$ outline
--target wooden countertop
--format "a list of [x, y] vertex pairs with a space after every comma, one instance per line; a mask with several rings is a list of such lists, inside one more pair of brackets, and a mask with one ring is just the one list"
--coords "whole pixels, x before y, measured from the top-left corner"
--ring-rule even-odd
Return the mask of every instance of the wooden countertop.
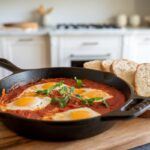
[[81, 140], [65, 142], [49, 142], [39, 141], [27, 139], [23, 137], [17, 136], [16, 134], [9, 130], [0, 122], [0, 149], [19, 150], [45, 150], [43, 149], [52, 150], [71, 150], [75, 149], [80, 150], [110, 150], [108, 149], [115, 150], [124, 150], [141, 145], [145, 144], [150, 142], [150, 119], [137, 118], [139, 119], [135, 119], [127, 121], [120, 121], [115, 124], [112, 128], [103, 133], [93, 137]]

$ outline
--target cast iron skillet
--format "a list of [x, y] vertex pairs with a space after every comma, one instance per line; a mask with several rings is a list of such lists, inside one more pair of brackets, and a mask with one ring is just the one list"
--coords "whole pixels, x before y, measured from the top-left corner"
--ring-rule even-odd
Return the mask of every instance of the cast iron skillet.
[[87, 79], [102, 83], [105, 83], [118, 89], [123, 92], [126, 98], [126, 102], [124, 106], [117, 110], [113, 112], [108, 113], [107, 115], [76, 121], [43, 121], [19, 117], [14, 115], [3, 112], [0, 112], [0, 117], [5, 125], [9, 128], [21, 135], [31, 138], [41, 139], [48, 140], [71, 140], [83, 138], [93, 136], [106, 130], [112, 127], [113, 124], [118, 120], [122, 119], [122, 120], [136, 117], [140, 115], [150, 108], [150, 99], [142, 97], [135, 97], [132, 90], [128, 84], [124, 81], [114, 75], [110, 73], [101, 72], [88, 69], [78, 68], [50, 68], [40, 69], [24, 70], [19, 68], [7, 60], [0, 58], [0, 66], [5, 68], [13, 72], [13, 74], [5, 78], [0, 81], [0, 95], [4, 87], [7, 91], [13, 86], [22, 83], [36, 82], [37, 81], [44, 78], [60, 78], [58, 77], [74, 78], [76, 76], [81, 79]]

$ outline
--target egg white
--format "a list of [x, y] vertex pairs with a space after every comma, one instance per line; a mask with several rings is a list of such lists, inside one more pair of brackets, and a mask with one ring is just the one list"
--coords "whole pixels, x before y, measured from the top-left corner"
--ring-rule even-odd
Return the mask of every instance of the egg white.
[[38, 110], [44, 108], [49, 104], [50, 104], [51, 100], [49, 97], [32, 97], [32, 101], [28, 104], [24, 106], [17, 106], [16, 103], [17, 99], [12, 102], [8, 104], [7, 104], [5, 108], [8, 110], [33, 110], [31, 111]]
[[20, 95], [20, 96], [30, 93], [34, 93], [39, 90], [44, 90], [43, 86], [46, 84], [50, 83], [52, 85], [48, 87], [50, 87], [56, 84], [56, 82], [46, 82], [48, 83], [39, 84], [31, 86], [24, 90]]
[[[78, 89], [75, 89], [75, 94], [79, 94], [83, 99], [88, 99], [92, 98], [101, 97], [104, 99], [108, 99], [113, 97], [113, 96], [102, 90], [90, 88], [82, 88]], [[93, 101], [95, 102], [99, 102], [102, 100], [96, 100], [98, 101]]]
[[[69, 110], [64, 112], [57, 113], [52, 116], [52, 120], [57, 121], [62, 121], [73, 120], [77, 120], [90, 118], [102, 115], [98, 113], [91, 109], [87, 107], [81, 107], [83, 108], [78, 108]], [[86, 112], [90, 115], [89, 116], [84, 118], [84, 117], [81, 116], [80, 118], [73, 118], [71, 117], [71, 113], [75, 112], [79, 112], [80, 113], [82, 111]]]
[[[30, 87], [29, 87], [23, 91], [20, 95], [20, 97], [26, 95], [24, 96], [29, 95], [31, 94], [32, 96], [32, 94], [35, 95], [36, 93], [36, 91], [41, 90], [47, 89], [53, 86], [59, 82], [48, 82], [46, 83], [45, 83], [34, 85]], [[68, 85], [64, 84], [62, 84], [62, 85], [56, 88], [55, 89], [55, 90], [59, 90], [60, 89], [64, 86], [70, 87]], [[44, 85], [48, 85], [46, 84], [50, 84], [51, 85], [46, 87], [48, 88], [43, 88]]]
[[[26, 89], [18, 96], [10, 103], [5, 106], [5, 109], [10, 110], [33, 110], [31, 111], [41, 109], [45, 107], [49, 104], [50, 104], [51, 100], [51, 98], [47, 96], [38, 96], [40, 95], [36, 94], [36, 91], [41, 90], [42, 90], [46, 89], [56, 84], [58, 82], [48, 82], [46, 83], [34, 85], [30, 87], [29, 87]], [[21, 98], [25, 98], [23, 97], [27, 98], [26, 97], [32, 98], [32, 102], [28, 104], [25, 106], [17, 106], [16, 104], [16, 100], [20, 99]], [[64, 83], [63, 85], [55, 89], [58, 90], [63, 86], [65, 86], [65, 85]], [[42, 87], [48, 84], [50, 84], [50, 86], [46, 86], [47, 88], [44, 88]]]

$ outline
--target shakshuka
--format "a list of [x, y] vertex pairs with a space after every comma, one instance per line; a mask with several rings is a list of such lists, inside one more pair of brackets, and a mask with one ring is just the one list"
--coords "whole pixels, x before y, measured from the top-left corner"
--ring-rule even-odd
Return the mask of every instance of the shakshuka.
[[115, 110], [120, 107], [125, 103], [125, 96], [118, 90], [106, 84], [98, 83], [88, 80], [84, 79], [82, 80], [75, 77], [74, 79], [66, 78], [57, 78], [43, 79], [37, 82], [28, 84], [11, 89], [8, 93], [5, 93], [5, 89], [3, 89], [2, 95], [0, 99], [0, 111], [9, 113], [23, 117], [33, 119], [44, 120], [63, 121], [76, 120], [85, 119], [105, 114]]

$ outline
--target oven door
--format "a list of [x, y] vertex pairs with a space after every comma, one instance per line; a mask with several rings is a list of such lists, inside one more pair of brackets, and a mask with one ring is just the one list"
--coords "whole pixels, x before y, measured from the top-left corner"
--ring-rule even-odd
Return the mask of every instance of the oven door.
[[83, 67], [83, 64], [86, 62], [93, 60], [101, 60], [110, 59], [111, 58], [111, 54], [109, 53], [102, 55], [89, 55], [91, 56], [85, 55], [71, 55], [70, 58], [70, 66], [75, 67]]
[[122, 53], [121, 50], [122, 46], [121, 45], [121, 38], [120, 36], [96, 35], [85, 35], [81, 36], [77, 35], [72, 36], [68, 35], [69, 36], [63, 36], [60, 38], [59, 55], [58, 63], [60, 67], [65, 67], [63, 66], [69, 67], [71, 66], [82, 67], [84, 62], [93, 60], [98, 59], [96, 60], [112, 59], [116, 59], [121, 58]]

